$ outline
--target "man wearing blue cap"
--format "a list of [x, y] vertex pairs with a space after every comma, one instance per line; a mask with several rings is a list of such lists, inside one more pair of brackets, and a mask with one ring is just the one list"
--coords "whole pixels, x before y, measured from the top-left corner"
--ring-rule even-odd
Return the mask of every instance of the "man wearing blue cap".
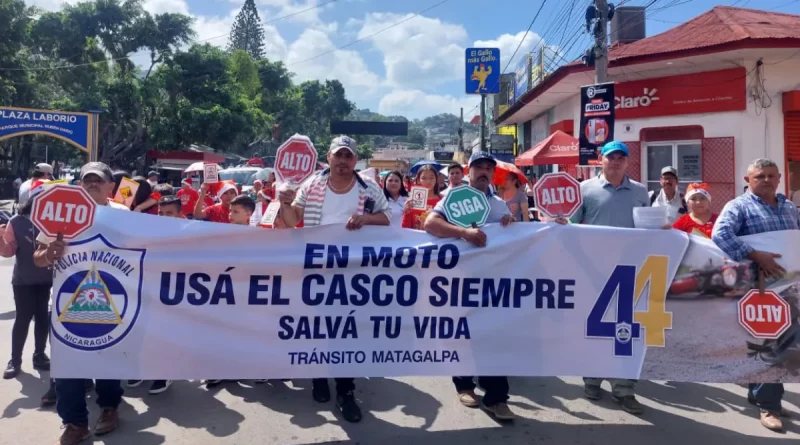
[[[475, 408], [479, 406], [494, 416], [497, 420], [513, 420], [515, 416], [506, 403], [508, 399], [509, 389], [508, 379], [504, 376], [482, 376], [478, 378], [479, 382], [485, 393], [480, 403], [475, 391], [476, 386], [472, 376], [452, 377], [460, 400], [464, 406]], [[504, 200], [495, 194], [490, 187], [493, 178], [496, 161], [488, 152], [474, 152], [469, 161], [469, 172], [470, 186], [486, 194], [491, 208], [486, 223], [500, 223], [505, 227], [513, 221], [510, 209]], [[487, 238], [484, 232], [477, 228], [464, 228], [451, 224], [447, 219], [444, 209], [444, 199], [441, 199], [436, 205], [425, 221], [424, 230], [434, 236], [444, 238], [462, 238], [478, 247], [482, 247], [486, 245]]]
[[[603, 146], [601, 151], [602, 165], [602, 173], [581, 183], [581, 192], [584, 203], [573, 216], [570, 222], [624, 228], [634, 228], [633, 211], [634, 207], [649, 207], [649, 198], [647, 189], [644, 185], [629, 178], [626, 173], [629, 161], [629, 151], [624, 143], [613, 141]], [[620, 379], [609, 379], [612, 389], [612, 399], [621, 405], [624, 410], [632, 414], [640, 414], [643, 410], [642, 405], [636, 400], [634, 392], [636, 380]], [[602, 378], [584, 378], [585, 386], [585, 396], [591, 400], [601, 400], [603, 393], [601, 389]], [[566, 224], [566, 220], [562, 219], [556, 222]]]

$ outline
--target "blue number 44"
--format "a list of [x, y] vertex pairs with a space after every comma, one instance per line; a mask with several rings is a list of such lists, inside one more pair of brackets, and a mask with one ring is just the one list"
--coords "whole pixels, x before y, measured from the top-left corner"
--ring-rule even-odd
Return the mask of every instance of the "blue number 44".
[[[618, 357], [629, 357], [633, 355], [632, 340], [640, 338], [640, 324], [634, 322], [634, 290], [636, 278], [636, 266], [618, 265], [615, 269], [602, 291], [588, 317], [586, 325], [586, 336], [592, 338], [599, 338], [614, 339], [614, 355]], [[617, 295], [616, 322], [604, 321], [603, 318], [610, 308], [615, 295]]]

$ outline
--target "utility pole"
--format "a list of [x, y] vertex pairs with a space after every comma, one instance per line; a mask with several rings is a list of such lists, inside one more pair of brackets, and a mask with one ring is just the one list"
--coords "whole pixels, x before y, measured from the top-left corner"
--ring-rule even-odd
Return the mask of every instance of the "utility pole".
[[486, 94], [481, 94], [480, 115], [480, 151], [486, 151], [485, 130], [486, 130], [485, 126], [486, 110]]
[[595, 84], [607, 82], [608, 54], [608, 37], [607, 33], [608, 17], [608, 11], [609, 9], [607, 0], [595, 0], [595, 5], [597, 21], [597, 26], [595, 29], [595, 44], [594, 48], [595, 56]]
[[463, 106], [460, 110], [460, 117], [458, 135], [458, 146], [457, 151], [459, 152], [463, 152], [463, 133], [464, 115]]

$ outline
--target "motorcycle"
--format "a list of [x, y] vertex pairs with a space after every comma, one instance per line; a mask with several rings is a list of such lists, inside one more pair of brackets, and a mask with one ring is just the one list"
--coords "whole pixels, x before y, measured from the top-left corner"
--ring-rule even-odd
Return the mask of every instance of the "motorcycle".
[[713, 265], [710, 260], [708, 265], [701, 269], [693, 269], [688, 273], [676, 278], [670, 286], [669, 294], [674, 297], [689, 294], [712, 296], [724, 296], [733, 292], [742, 295], [752, 288], [754, 282], [754, 278], [750, 262], [734, 263], [727, 263], [721, 266]]

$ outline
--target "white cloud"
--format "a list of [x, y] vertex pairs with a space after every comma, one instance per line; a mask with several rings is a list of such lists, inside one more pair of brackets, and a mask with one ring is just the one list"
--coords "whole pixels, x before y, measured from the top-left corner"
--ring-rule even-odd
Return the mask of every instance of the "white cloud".
[[[411, 119], [422, 118], [442, 113], [450, 113], [458, 115], [462, 106], [467, 114], [478, 104], [480, 100], [467, 96], [456, 97], [447, 95], [428, 94], [420, 90], [397, 89], [383, 96], [379, 103], [378, 112], [385, 115], [402, 115]], [[470, 120], [472, 116], [465, 114], [465, 120]]]
[[[493, 40], [481, 40], [475, 41], [474, 46], [478, 47], [499, 48], [501, 57], [501, 68], [505, 68], [510, 58], [516, 49], [526, 32], [522, 31], [515, 35], [509, 34], [504, 34]], [[522, 45], [512, 61], [512, 65], [506, 71], [512, 71], [523, 58], [523, 55], [540, 46], [542, 42], [541, 38], [537, 33], [529, 32]]]
[[315, 6], [325, 3], [321, 0], [305, 0], [301, 1], [295, 0], [257, 0], [257, 3], [275, 11], [275, 13], [261, 17], [266, 20], [277, 17], [281, 17], [289, 15], [285, 20], [295, 23], [308, 25], [312, 25], [316, 27], [323, 25], [331, 32], [335, 32], [338, 27], [335, 23], [332, 30], [330, 24], [325, 24], [320, 17], [320, 13], [324, 10], [333, 7], [333, 4], [328, 4], [318, 7]]
[[[382, 83], [378, 75], [370, 71], [363, 59], [358, 52], [351, 50], [336, 50], [334, 44], [326, 33], [313, 29], [306, 29], [297, 39], [288, 46], [288, 52], [283, 59], [290, 70], [296, 73], [295, 81], [337, 79], [344, 85], [348, 97], [352, 100], [364, 100], [375, 97], [381, 87]], [[307, 59], [330, 51], [330, 53], [311, 60]]]
[[36, 6], [43, 9], [47, 11], [53, 11], [60, 10], [64, 4], [74, 4], [78, 3], [83, 0], [26, 0], [25, 3], [29, 6]]
[[464, 77], [463, 64], [465, 44], [467, 40], [467, 32], [462, 26], [446, 23], [436, 19], [418, 16], [389, 29], [384, 29], [411, 16], [410, 14], [404, 16], [390, 13], [372, 13], [367, 15], [364, 25], [359, 33], [359, 38], [364, 38], [380, 31], [380, 33], [369, 39], [382, 54], [388, 85], [399, 88], [428, 88]]
[[170, 13], [179, 13], [189, 15], [189, 6], [185, 0], [146, 0], [143, 5], [143, 8], [147, 11], [153, 14]]

